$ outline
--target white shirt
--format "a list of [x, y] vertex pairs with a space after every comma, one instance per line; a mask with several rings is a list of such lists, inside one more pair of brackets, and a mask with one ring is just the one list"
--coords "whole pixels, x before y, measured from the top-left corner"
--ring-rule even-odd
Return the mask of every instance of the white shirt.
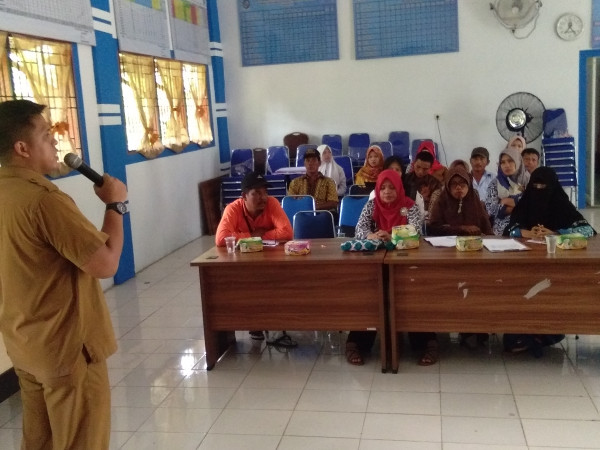
[[496, 176], [486, 170], [478, 183], [473, 176], [473, 187], [478, 191], [479, 195], [481, 201], [485, 202], [487, 195], [487, 191], [488, 187], [493, 180], [495, 182]]

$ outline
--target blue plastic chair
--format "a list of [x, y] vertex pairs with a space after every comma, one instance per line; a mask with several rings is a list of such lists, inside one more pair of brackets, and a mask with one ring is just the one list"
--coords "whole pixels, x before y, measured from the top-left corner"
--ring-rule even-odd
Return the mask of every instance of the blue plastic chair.
[[392, 154], [399, 157], [403, 162], [406, 167], [410, 162], [410, 142], [409, 133], [405, 131], [393, 131], [389, 133], [388, 139], [392, 145]]
[[309, 195], [285, 195], [282, 200], [282, 207], [289, 219], [291, 224], [294, 216], [298, 211], [316, 210], [315, 202], [314, 198]]
[[273, 175], [266, 175], [265, 179], [270, 183], [271, 187], [267, 188], [268, 195], [276, 198], [281, 203], [283, 198], [287, 195], [287, 180], [285, 175], [271, 174]]
[[299, 167], [304, 166], [304, 153], [305, 153], [307, 149], [317, 149], [318, 146], [314, 144], [302, 144], [297, 147], [296, 160], [296, 167]]
[[286, 146], [272, 146], [267, 149], [267, 173], [271, 174], [280, 168], [285, 167], [289, 167], [289, 155], [288, 150]]
[[322, 210], [318, 210], [316, 211], [300, 211], [295, 214], [293, 218], [293, 223], [294, 239], [307, 239], [330, 238], [335, 237], [334, 217], [330, 211]]
[[435, 157], [439, 160], [438, 148], [438, 144], [432, 141], [434, 140], [431, 139], [416, 139], [412, 141], [411, 146], [411, 161], [415, 160], [417, 150], [420, 145], [423, 141], [430, 141], [434, 143]]
[[337, 134], [323, 134], [322, 137], [321, 143], [330, 147], [332, 151], [333, 156], [338, 156], [342, 155], [342, 139], [341, 135]]
[[252, 149], [241, 149], [233, 149], [231, 153], [231, 161], [230, 176], [243, 176], [253, 171], [253, 153]]
[[241, 182], [244, 177], [223, 177], [221, 182], [220, 193], [220, 205], [221, 210], [222, 212], [226, 205], [232, 202], [241, 197]]
[[354, 173], [352, 165], [352, 161], [350, 157], [346, 155], [340, 156], [334, 156], [334, 160], [343, 168], [346, 178], [346, 186], [347, 186], [346, 190], [348, 191], [349, 187], [354, 184]]
[[348, 156], [350, 156], [352, 160], [354, 165], [358, 166], [363, 164], [365, 160], [366, 151], [370, 144], [370, 137], [368, 133], [353, 133], [349, 135], [348, 148]]
[[384, 160], [389, 157], [392, 156], [392, 146], [391, 142], [387, 141], [377, 141], [379, 142], [374, 142], [370, 144], [373, 145], [378, 145], [381, 149], [383, 154]]
[[340, 229], [344, 232], [346, 237], [354, 237], [356, 225], [359, 219], [361, 213], [370, 196], [366, 195], [354, 196], [348, 195], [342, 198], [340, 207], [339, 224]]

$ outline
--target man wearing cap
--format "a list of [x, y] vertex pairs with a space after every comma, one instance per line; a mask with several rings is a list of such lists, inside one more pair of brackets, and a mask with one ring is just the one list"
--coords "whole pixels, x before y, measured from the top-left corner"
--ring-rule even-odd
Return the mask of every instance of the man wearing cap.
[[241, 185], [242, 194], [240, 198], [226, 206], [216, 232], [215, 241], [217, 246], [225, 246], [225, 237], [234, 235], [237, 239], [251, 237], [258, 237], [271, 240], [291, 240], [293, 236], [292, 227], [287, 216], [276, 198], [268, 197], [267, 188], [271, 186], [262, 175], [252, 171], [243, 178]]
[[321, 210], [337, 210], [338, 202], [338, 197], [335, 182], [330, 178], [325, 176], [319, 172], [320, 162], [320, 153], [315, 149], [307, 149], [304, 155], [304, 163], [306, 170], [306, 174], [300, 177], [295, 178], [290, 184], [288, 190], [288, 195], [311, 195], [315, 200], [316, 209]]
[[487, 149], [483, 147], [477, 147], [472, 150], [470, 159], [471, 169], [472, 167], [471, 173], [473, 181], [473, 187], [478, 191], [480, 200], [486, 202], [488, 186], [497, 178], [491, 173], [486, 170], [486, 168], [489, 163], [489, 153]]

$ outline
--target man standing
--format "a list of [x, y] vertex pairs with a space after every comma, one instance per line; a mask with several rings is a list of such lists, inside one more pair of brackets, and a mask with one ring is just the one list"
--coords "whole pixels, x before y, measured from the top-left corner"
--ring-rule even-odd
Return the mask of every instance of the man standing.
[[491, 182], [495, 180], [496, 177], [485, 169], [489, 163], [489, 153], [487, 149], [483, 147], [477, 147], [472, 150], [470, 159], [472, 180], [473, 186], [478, 193], [481, 201], [485, 202], [487, 195], [487, 189]]
[[238, 199], [226, 206], [216, 232], [215, 241], [217, 246], [225, 246], [225, 237], [234, 235], [237, 239], [254, 236], [274, 240], [289, 240], [293, 238], [292, 226], [287, 216], [276, 198], [268, 196], [267, 190], [270, 186], [264, 176], [252, 171], [244, 177], [241, 184], [242, 196]]
[[317, 210], [331, 210], [336, 211], [338, 204], [338, 197], [335, 183], [332, 179], [325, 176], [319, 172], [320, 162], [320, 155], [317, 149], [306, 149], [304, 156], [304, 163], [306, 170], [306, 174], [291, 181], [288, 190], [288, 195], [311, 195], [315, 200], [315, 205]]
[[122, 182], [105, 174], [102, 187], [94, 186], [95, 194], [107, 205], [101, 232], [84, 217], [71, 198], [43, 176], [59, 169], [55, 140], [49, 124], [41, 114], [46, 107], [26, 100], [0, 102], [0, 251], [0, 329], [20, 384], [23, 407], [23, 448], [88, 449], [108, 449], [110, 437], [110, 395], [106, 358], [116, 351], [116, 343], [108, 310], [97, 278], [111, 277], [116, 273], [123, 244], [122, 214], [126, 213], [127, 188]]

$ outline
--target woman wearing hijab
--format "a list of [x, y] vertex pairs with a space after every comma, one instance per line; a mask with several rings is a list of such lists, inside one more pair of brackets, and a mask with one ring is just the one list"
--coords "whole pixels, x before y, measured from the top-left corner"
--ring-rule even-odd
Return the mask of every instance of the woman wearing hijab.
[[580, 233], [587, 237], [595, 235], [595, 231], [571, 202], [561, 186], [555, 171], [549, 167], [539, 167], [533, 173], [522, 197], [511, 215], [509, 223], [504, 232], [504, 236], [532, 238], [540, 238], [550, 234], [557, 234]]
[[321, 157], [321, 164], [318, 171], [325, 176], [333, 179], [336, 185], [337, 192], [338, 196], [343, 196], [346, 192], [346, 177], [343, 168], [335, 161], [330, 147], [326, 145], [321, 145], [317, 147]]
[[472, 186], [470, 174], [461, 166], [457, 166], [449, 171], [445, 186], [430, 212], [430, 219], [428, 229], [430, 235], [446, 236], [451, 235], [493, 235], [489, 217], [477, 193]]
[[371, 145], [367, 150], [363, 167], [355, 174], [355, 184], [361, 186], [365, 186], [366, 183], [375, 183], [379, 174], [380, 174], [383, 169], [384, 159], [382, 149], [377, 145]]
[[527, 145], [525, 138], [519, 135], [516, 135], [509, 139], [507, 146], [509, 148], [516, 148], [521, 154]]
[[[385, 241], [391, 241], [391, 233], [394, 226], [410, 224], [420, 231], [421, 223], [420, 212], [414, 201], [405, 195], [400, 174], [392, 169], [386, 169], [380, 173], [377, 179], [375, 189], [375, 198], [367, 202], [362, 211], [356, 227], [355, 235], [356, 239], [373, 239]], [[370, 350], [374, 342], [376, 335], [376, 331], [351, 331], [347, 339], [345, 352], [347, 361], [354, 365], [364, 365], [363, 355]]]
[[513, 147], [508, 147], [500, 153], [499, 160], [498, 176], [496, 182], [492, 182], [488, 188], [485, 206], [490, 217], [493, 218], [493, 230], [495, 235], [502, 235], [505, 227], [508, 225], [512, 211], [520, 199], [529, 181], [530, 176], [525, 168], [519, 150]]
[[[430, 217], [428, 227], [428, 234], [436, 236], [468, 235], [493, 235], [489, 217], [477, 192], [473, 187], [471, 176], [464, 166], [458, 164], [449, 170], [444, 188], [430, 211]], [[423, 352], [418, 364], [423, 365], [432, 365], [439, 359], [437, 339], [435, 333], [408, 333], [413, 348], [423, 348]], [[487, 340], [488, 334], [461, 334], [461, 343], [473, 348]]]
[[[532, 174], [528, 185], [521, 199], [511, 215], [509, 224], [504, 231], [505, 236], [532, 238], [542, 238], [547, 235], [556, 234], [580, 233], [587, 237], [593, 236], [597, 233], [584, 218], [571, 202], [560, 184], [555, 171], [549, 167], [539, 167]], [[564, 339], [564, 335], [518, 334], [503, 334], [503, 342], [505, 350], [514, 353], [518, 353], [529, 350], [536, 357], [541, 357], [543, 353], [543, 347], [555, 344]]]
[[[422, 141], [417, 149], [416, 154], [417, 155], [421, 152], [426, 152], [431, 154], [434, 159], [428, 174], [435, 176], [442, 184], [444, 182], [446, 174], [448, 169], [439, 162], [436, 155], [434, 143], [430, 140]], [[407, 173], [413, 172], [413, 163], [411, 163], [408, 168]]]

